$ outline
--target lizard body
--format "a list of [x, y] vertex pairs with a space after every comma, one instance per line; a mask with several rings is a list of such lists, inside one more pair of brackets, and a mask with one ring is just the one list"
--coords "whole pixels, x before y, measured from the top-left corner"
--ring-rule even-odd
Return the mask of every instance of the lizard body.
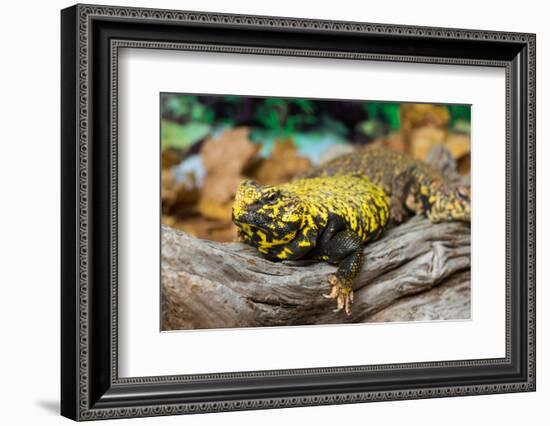
[[328, 279], [333, 288], [327, 297], [337, 300], [337, 311], [343, 309], [350, 315], [353, 298], [353, 282], [362, 267], [363, 248], [366, 243], [377, 239], [388, 226], [391, 218], [397, 224], [405, 219], [409, 211], [425, 215], [433, 222], [444, 220], [470, 220], [470, 198], [469, 189], [452, 187], [439, 172], [428, 165], [409, 156], [380, 149], [364, 148], [335, 159], [321, 166], [305, 177], [283, 184], [262, 186], [250, 180], [242, 181], [238, 188], [233, 209], [233, 221], [237, 225], [239, 236], [243, 242], [253, 246], [266, 257], [273, 260], [289, 260], [312, 258], [338, 264], [337, 272]]
[[275, 260], [292, 260], [304, 258], [311, 258], [338, 264], [337, 273], [328, 279], [332, 285], [332, 292], [327, 296], [337, 300], [337, 310], [345, 309], [349, 315], [353, 298], [352, 283], [362, 267], [363, 249], [365, 243], [377, 239], [381, 234], [389, 222], [389, 206], [386, 194], [369, 180], [363, 176], [341, 176], [298, 179], [285, 184], [260, 186], [254, 182], [246, 180], [239, 185], [233, 209], [233, 221], [237, 226], [241, 240], [253, 246], [266, 257]]
[[391, 215], [393, 223], [400, 223], [407, 217], [409, 212], [426, 215], [432, 222], [447, 221], [470, 221], [470, 191], [469, 187], [452, 185], [439, 171], [428, 164], [411, 156], [380, 148], [366, 147], [336, 158], [320, 166], [311, 173], [308, 177], [359, 174], [364, 175], [381, 188], [390, 197]]

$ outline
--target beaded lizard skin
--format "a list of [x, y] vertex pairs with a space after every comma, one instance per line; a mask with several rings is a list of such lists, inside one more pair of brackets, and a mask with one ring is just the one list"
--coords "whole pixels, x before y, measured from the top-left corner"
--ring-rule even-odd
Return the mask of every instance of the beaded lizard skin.
[[338, 311], [343, 309], [350, 315], [353, 298], [352, 284], [362, 266], [364, 243], [379, 238], [389, 221], [389, 205], [387, 196], [382, 190], [363, 176], [346, 175], [342, 176], [299, 179], [285, 184], [261, 186], [251, 181], [242, 181], [239, 187], [233, 209], [233, 221], [237, 225], [240, 238], [244, 242], [253, 246], [266, 257], [275, 260], [292, 260], [306, 258], [322, 260], [338, 265], [337, 273], [328, 278], [333, 290], [326, 296], [336, 300]]
[[348, 175], [349, 174], [361, 174], [367, 177], [390, 197], [391, 218], [394, 223], [399, 224], [408, 217], [410, 212], [427, 215], [431, 222], [448, 221], [463, 221], [470, 222], [470, 213], [471, 199], [469, 187], [452, 184], [436, 169], [424, 162], [406, 154], [398, 153], [387, 149], [367, 147], [358, 149], [352, 153], [340, 156], [314, 170], [308, 177]]
[[293, 260], [307, 258], [321, 260], [338, 265], [336, 273], [330, 276], [331, 292], [325, 296], [336, 300], [336, 311], [344, 310], [350, 316], [353, 299], [353, 283], [362, 266], [364, 244], [378, 239], [391, 222], [400, 223], [407, 217], [410, 211], [425, 215], [433, 222], [444, 220], [470, 221], [470, 194], [468, 189], [449, 185], [438, 171], [426, 164], [409, 156], [380, 149], [366, 148], [337, 158], [320, 167], [307, 176], [281, 185], [261, 185], [249, 180], [242, 181], [238, 188], [233, 209], [233, 221], [237, 226], [240, 239], [255, 248], [266, 257], [273, 260]]

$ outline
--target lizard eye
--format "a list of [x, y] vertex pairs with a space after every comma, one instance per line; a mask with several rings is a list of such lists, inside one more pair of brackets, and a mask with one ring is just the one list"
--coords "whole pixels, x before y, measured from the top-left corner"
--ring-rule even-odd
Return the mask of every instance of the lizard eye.
[[265, 201], [272, 201], [276, 200], [279, 194], [276, 192], [273, 192], [266, 194], [264, 198]]

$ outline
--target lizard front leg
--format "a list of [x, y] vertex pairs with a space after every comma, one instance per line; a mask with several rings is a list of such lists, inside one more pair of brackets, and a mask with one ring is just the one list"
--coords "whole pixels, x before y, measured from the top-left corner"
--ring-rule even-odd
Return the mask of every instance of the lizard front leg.
[[334, 234], [331, 239], [319, 247], [318, 251], [321, 258], [331, 263], [337, 263], [338, 267], [337, 272], [329, 277], [329, 282], [332, 286], [330, 294], [323, 296], [336, 300], [337, 304], [336, 312], [344, 309], [347, 315], [351, 315], [351, 305], [353, 302], [353, 284], [355, 279], [362, 267], [363, 253], [363, 243], [360, 237], [353, 231], [347, 229]]
[[333, 286], [330, 294], [324, 296], [337, 300], [337, 307], [333, 312], [337, 312], [344, 309], [347, 315], [351, 315], [351, 306], [354, 300], [353, 283], [360, 270], [362, 265], [363, 253], [362, 247], [349, 255], [340, 262], [336, 274], [329, 276], [329, 283]]

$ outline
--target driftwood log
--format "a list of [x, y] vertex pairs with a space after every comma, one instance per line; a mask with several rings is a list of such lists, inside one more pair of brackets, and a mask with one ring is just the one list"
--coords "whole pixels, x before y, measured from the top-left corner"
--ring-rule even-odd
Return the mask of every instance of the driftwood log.
[[429, 320], [466, 319], [470, 318], [470, 228], [468, 224], [455, 222], [432, 224], [425, 218], [415, 217], [406, 223], [388, 231], [380, 240], [366, 245], [363, 268], [355, 284], [355, 298], [351, 317], [342, 312], [333, 312], [336, 303], [321, 296], [330, 291], [328, 275], [335, 272], [335, 267], [322, 262], [274, 262], [264, 259], [252, 248], [240, 243], [220, 243], [197, 239], [168, 227], [162, 227], [162, 330], [169, 330], [344, 323]]

